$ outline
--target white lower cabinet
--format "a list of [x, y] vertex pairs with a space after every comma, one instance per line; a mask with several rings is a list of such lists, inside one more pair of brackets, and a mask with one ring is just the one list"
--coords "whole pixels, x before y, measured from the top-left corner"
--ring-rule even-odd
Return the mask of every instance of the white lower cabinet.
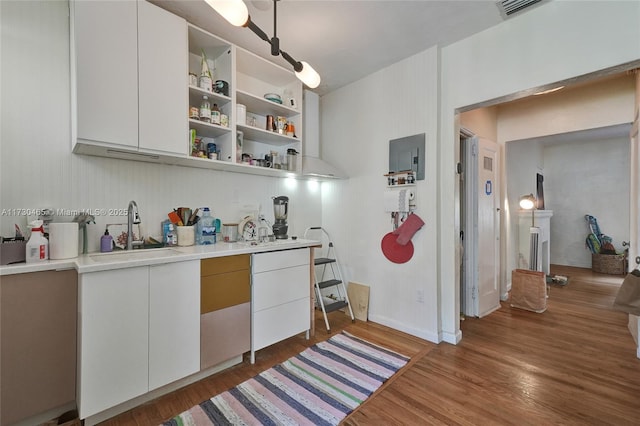
[[200, 367], [200, 276], [199, 261], [192, 261], [150, 266], [149, 317], [149, 390], [155, 389], [199, 371]]
[[252, 260], [252, 275], [251, 324], [252, 328], [251, 343], [251, 363], [255, 363], [255, 351], [303, 332], [309, 332], [310, 326], [310, 252], [308, 248], [254, 254]]
[[81, 274], [79, 278], [79, 351], [77, 401], [81, 420], [193, 373], [199, 371], [199, 330], [200, 318], [199, 261], [187, 261], [154, 266], [146, 266]]

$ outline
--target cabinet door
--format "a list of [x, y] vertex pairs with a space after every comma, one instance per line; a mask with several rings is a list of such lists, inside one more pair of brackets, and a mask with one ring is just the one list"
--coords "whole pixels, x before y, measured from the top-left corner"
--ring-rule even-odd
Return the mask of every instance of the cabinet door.
[[201, 370], [212, 367], [234, 357], [249, 351], [251, 331], [250, 324], [250, 303], [245, 303], [214, 311], [205, 314], [201, 316]]
[[77, 112], [77, 138], [92, 141], [138, 147], [138, 62], [137, 29], [137, 8], [136, 1], [126, 0], [124, 1], [77, 1], [73, 3], [73, 21], [76, 68]]
[[149, 321], [149, 391], [197, 372], [200, 366], [200, 275], [199, 260], [150, 266]]
[[144, 149], [156, 150], [188, 155], [188, 57], [187, 25], [185, 20], [143, 0], [138, 6], [139, 86], [139, 148]]
[[140, 395], [148, 392], [148, 365], [149, 281], [149, 266], [82, 274], [79, 279], [80, 293], [80, 319], [79, 323], [80, 331], [79, 403], [80, 418], [85, 418]]
[[74, 270], [50, 271], [3, 276], [0, 282], [0, 325], [0, 346], [1, 350], [0, 391], [2, 413], [0, 425], [9, 425], [75, 401], [76, 379], [77, 274]]

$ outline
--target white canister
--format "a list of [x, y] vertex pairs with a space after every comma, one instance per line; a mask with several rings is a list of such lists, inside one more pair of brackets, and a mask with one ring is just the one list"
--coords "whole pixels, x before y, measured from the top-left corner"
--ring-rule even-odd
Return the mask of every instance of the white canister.
[[49, 223], [49, 259], [66, 259], [78, 257], [79, 241], [79, 230], [78, 223], [74, 222], [70, 223]]
[[236, 107], [236, 111], [237, 119], [236, 124], [238, 125], [242, 125], [242, 126], [246, 125], [246, 106], [242, 104], [237, 104]]

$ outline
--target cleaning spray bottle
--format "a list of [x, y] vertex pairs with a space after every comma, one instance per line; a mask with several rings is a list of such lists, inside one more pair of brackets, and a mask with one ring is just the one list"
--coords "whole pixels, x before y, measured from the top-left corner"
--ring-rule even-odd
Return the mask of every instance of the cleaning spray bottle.
[[33, 263], [45, 261], [49, 258], [48, 248], [49, 244], [48, 240], [44, 237], [43, 222], [42, 220], [35, 220], [30, 223], [31, 229], [31, 235], [26, 245], [26, 263]]

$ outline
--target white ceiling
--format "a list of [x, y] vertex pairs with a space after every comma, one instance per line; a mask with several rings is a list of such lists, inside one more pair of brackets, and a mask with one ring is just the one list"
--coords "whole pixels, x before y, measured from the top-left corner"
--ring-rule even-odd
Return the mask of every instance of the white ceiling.
[[[312, 65], [321, 76], [321, 85], [313, 91], [322, 95], [435, 45], [445, 46], [500, 23], [503, 19], [494, 0], [279, 0], [277, 6], [277, 35], [280, 40], [280, 48], [299, 61], [303, 60]], [[289, 68], [289, 64], [279, 57], [271, 57], [269, 44], [260, 39], [250, 29], [233, 26], [222, 18], [202, 0], [150, 0], [155, 4], [184, 18], [188, 21], [228, 41]], [[269, 0], [246, 0], [251, 18], [269, 37], [273, 37], [273, 2]]]

